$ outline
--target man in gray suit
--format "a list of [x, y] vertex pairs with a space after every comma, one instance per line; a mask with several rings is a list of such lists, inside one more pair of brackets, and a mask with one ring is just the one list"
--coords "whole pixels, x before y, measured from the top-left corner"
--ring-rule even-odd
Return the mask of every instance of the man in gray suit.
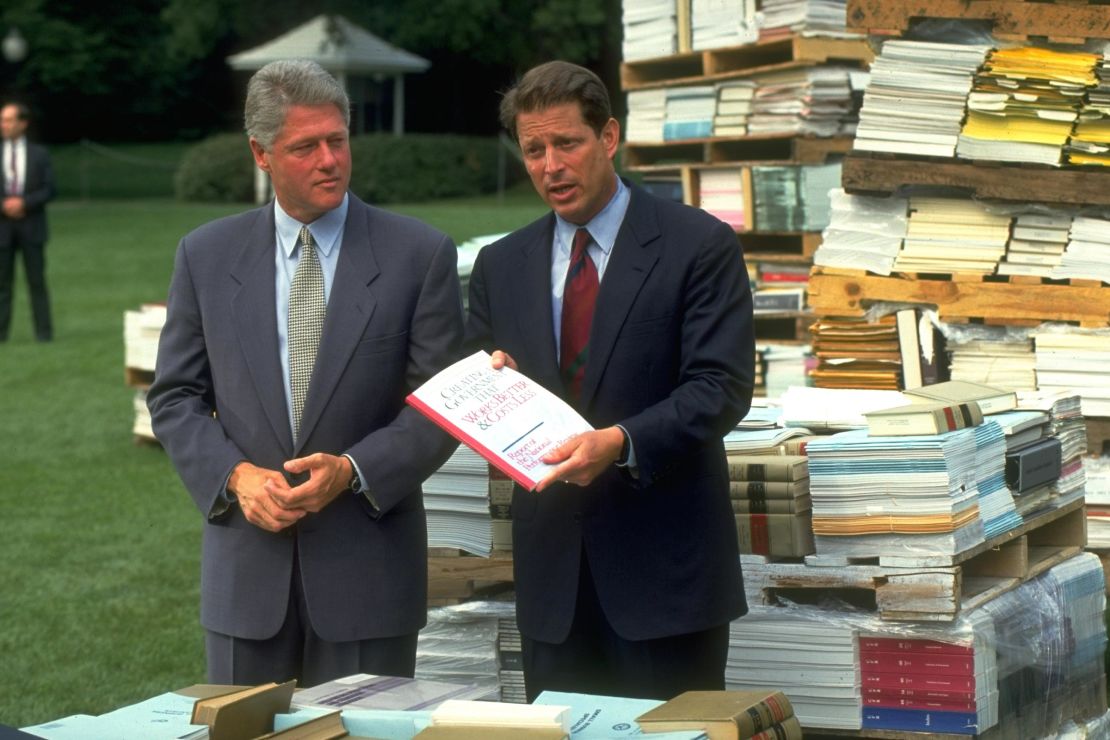
[[38, 341], [50, 341], [53, 336], [49, 299], [45, 276], [45, 246], [47, 239], [46, 203], [54, 197], [55, 189], [49, 155], [45, 148], [29, 142], [25, 136], [29, 121], [29, 110], [22, 103], [9, 103], [0, 108], [0, 136], [4, 140], [0, 152], [0, 342], [8, 338], [12, 306], [15, 253], [21, 252], [30, 295], [35, 336]]
[[[204, 517], [200, 620], [205, 629], [210, 682], [248, 684], [292, 678], [307, 686], [357, 672], [413, 676], [417, 633], [426, 621], [426, 525], [420, 485], [451, 453], [455, 443], [403, 402], [406, 394], [455, 358], [461, 337], [462, 320], [455, 247], [450, 238], [417, 221], [368, 206], [350, 192], [349, 100], [334, 78], [311, 61], [279, 61], [266, 66], [250, 79], [245, 110], [246, 129], [256, 165], [272, 177], [276, 200], [265, 207], [210, 223], [183, 237], [177, 253], [154, 382], [148, 396], [155, 431]], [[305, 309], [319, 307], [315, 359], [305, 364]], [[320, 300], [306, 299], [305, 284], [316, 285]]]

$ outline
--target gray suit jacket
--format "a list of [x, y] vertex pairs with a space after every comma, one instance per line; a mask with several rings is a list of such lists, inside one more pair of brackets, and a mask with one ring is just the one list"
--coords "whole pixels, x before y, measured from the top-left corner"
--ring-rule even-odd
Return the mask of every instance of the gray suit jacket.
[[[456, 270], [457, 249], [448, 237], [418, 221], [370, 207], [352, 196], [315, 371], [303, 411], [303, 439], [294, 446], [288, 419], [278, 347], [275, 290], [274, 218], [272, 205], [204, 225], [181, 240], [169, 294], [167, 322], [161, 335], [155, 379], [148, 396], [155, 431], [206, 520], [203, 536], [201, 623], [210, 630], [243, 638], [264, 639], [276, 633], [285, 617], [296, 540], [309, 616], [318, 635], [332, 642], [401, 635], [418, 630], [426, 622], [426, 525], [420, 485], [452, 452], [456, 443], [403, 402], [406, 394], [456, 357], [462, 329], [461, 300]], [[322, 511], [298, 522], [296, 537], [266, 532], [248, 523], [236, 505], [216, 520], [207, 517], [221, 499], [229, 472], [242, 460], [280, 471], [284, 461], [319, 451], [353, 456], [380, 508], [375, 512], [363, 496], [345, 492]]]

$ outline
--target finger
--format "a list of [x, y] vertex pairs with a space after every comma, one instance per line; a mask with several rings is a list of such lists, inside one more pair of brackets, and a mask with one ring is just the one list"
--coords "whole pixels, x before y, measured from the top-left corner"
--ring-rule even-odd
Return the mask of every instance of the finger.
[[285, 462], [283, 467], [287, 471], [293, 473], [299, 473], [310, 469], [318, 464], [321, 453], [315, 453], [305, 457], [293, 459]]

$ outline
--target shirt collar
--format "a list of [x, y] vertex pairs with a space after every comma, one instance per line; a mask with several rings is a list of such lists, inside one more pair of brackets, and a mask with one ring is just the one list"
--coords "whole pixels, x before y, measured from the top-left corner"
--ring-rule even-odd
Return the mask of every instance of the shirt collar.
[[620, 178], [616, 176], [617, 184], [616, 192], [605, 207], [586, 224], [581, 226], [568, 222], [556, 214], [555, 239], [557, 245], [569, 253], [574, 233], [583, 226], [588, 230], [592, 238], [607, 256], [612, 249], [625, 216], [630, 198], [630, 190]]
[[[339, 206], [323, 215], [308, 225], [318, 249], [324, 257], [329, 256], [332, 249], [336, 247], [345, 222], [349, 204], [349, 195], [345, 194], [342, 202]], [[299, 241], [299, 234], [303, 224], [286, 213], [275, 198], [274, 202], [275, 214], [275, 227], [281, 252], [290, 259]]]

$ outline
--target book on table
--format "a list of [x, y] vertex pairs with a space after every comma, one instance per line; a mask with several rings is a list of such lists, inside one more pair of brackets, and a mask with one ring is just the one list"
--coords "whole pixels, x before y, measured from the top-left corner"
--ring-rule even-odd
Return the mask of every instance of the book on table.
[[963, 380], [950, 380], [904, 391], [911, 401], [927, 403], [931, 401], [954, 403], [975, 402], [982, 413], [986, 415], [1017, 408], [1017, 396], [1015, 391], [984, 384]]
[[270, 732], [274, 714], [288, 712], [296, 682], [292, 680], [281, 684], [270, 683], [237, 690], [207, 698], [198, 699], [194, 705], [192, 724], [208, 724], [210, 740], [234, 740], [245, 737], [257, 737]]
[[864, 414], [867, 421], [869, 436], [903, 436], [934, 435], [976, 426], [983, 421], [983, 415], [976, 402], [956, 403], [936, 401], [909, 404], [871, 411]]
[[674, 730], [703, 729], [710, 740], [745, 740], [794, 716], [793, 706], [783, 692], [771, 689], [746, 691], [687, 691], [636, 718], [644, 733], [664, 732]]
[[591, 425], [563, 400], [520, 372], [507, 367], [492, 369], [489, 353], [479, 351], [442, 370], [409, 395], [405, 401], [461, 442], [472, 449], [526, 490], [532, 490], [555, 467], [541, 461], [543, 456], [571, 437], [592, 430]]

